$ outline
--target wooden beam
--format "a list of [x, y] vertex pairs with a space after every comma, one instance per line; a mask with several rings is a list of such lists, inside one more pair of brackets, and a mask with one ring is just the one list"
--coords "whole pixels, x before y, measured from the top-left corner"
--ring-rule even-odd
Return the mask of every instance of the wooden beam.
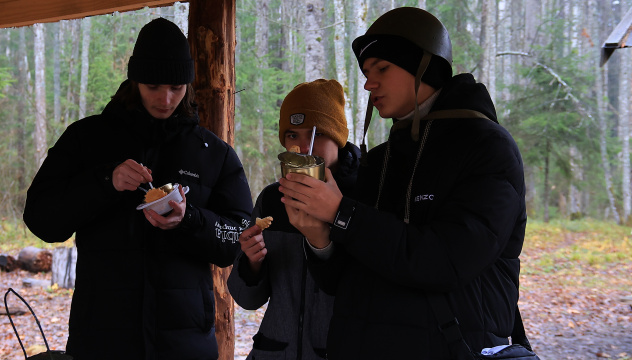
[[[235, 102], [235, 25], [236, 9], [235, 0], [190, 0], [188, 37], [192, 55], [195, 62], [195, 70], [196, 74], [193, 86], [195, 90], [200, 120], [200, 125], [212, 131], [220, 138], [233, 146], [235, 138], [234, 126]], [[235, 339], [234, 303], [226, 284], [232, 267], [222, 268], [211, 264], [216, 304], [216, 335], [219, 353], [219, 360], [234, 360]]]
[[602, 46], [600, 66], [603, 66], [613, 53], [616, 49], [630, 47], [627, 43], [628, 38], [632, 29], [632, 7], [624, 16], [620, 22], [611, 33], [606, 40]]
[[611, 33], [608, 37], [603, 46], [610, 48], [617, 48], [626, 47], [627, 38], [632, 30], [632, 7], [624, 16], [620, 22]]
[[55, 0], [0, 0], [0, 28], [28, 26], [37, 23], [56, 22], [56, 21], [80, 18], [97, 15], [109, 14], [115, 12], [120, 12], [136, 10], [145, 7], [154, 7], [171, 5], [177, 1], [171, 0]]

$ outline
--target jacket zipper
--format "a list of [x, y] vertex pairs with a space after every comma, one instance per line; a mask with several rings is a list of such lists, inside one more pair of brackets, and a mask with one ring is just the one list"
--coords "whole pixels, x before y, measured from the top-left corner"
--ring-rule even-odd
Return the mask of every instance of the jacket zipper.
[[301, 288], [301, 298], [299, 314], [298, 330], [297, 345], [297, 360], [302, 360], [302, 348], [303, 328], [305, 305], [305, 291], [306, 285], [307, 265], [305, 260], [303, 259], [302, 275]]

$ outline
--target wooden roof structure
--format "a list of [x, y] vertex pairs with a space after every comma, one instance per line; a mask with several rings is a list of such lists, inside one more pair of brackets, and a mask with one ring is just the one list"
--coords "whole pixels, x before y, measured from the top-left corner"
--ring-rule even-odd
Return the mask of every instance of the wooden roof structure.
[[[234, 116], [235, 72], [234, 68], [235, 46], [235, 0], [189, 0], [189, 42], [195, 65], [196, 78], [193, 86], [196, 92], [196, 101], [199, 106], [200, 125], [206, 127], [230, 145], [234, 145]], [[169, 6], [175, 4], [174, 0], [0, 0], [0, 28], [28, 26], [34, 24], [60, 21], [141, 9], [145, 7]], [[220, 360], [234, 359], [234, 342], [235, 338], [233, 301], [227, 289], [226, 283], [231, 267], [222, 269], [211, 264], [215, 288], [216, 310], [216, 334], [219, 350]]]
[[146, 7], [170, 6], [176, 2], [172, 0], [147, 0], [143, 1], [137, 0], [0, 0], [0, 7], [2, 10], [0, 13], [0, 28], [28, 26], [37, 23], [57, 22], [55, 21], [74, 19], [97, 15], [136, 10]]
[[606, 40], [602, 46], [600, 66], [604, 65], [616, 49], [624, 48], [632, 46], [627, 44], [628, 37], [632, 29], [632, 7], [624, 16], [620, 22], [611, 33]]

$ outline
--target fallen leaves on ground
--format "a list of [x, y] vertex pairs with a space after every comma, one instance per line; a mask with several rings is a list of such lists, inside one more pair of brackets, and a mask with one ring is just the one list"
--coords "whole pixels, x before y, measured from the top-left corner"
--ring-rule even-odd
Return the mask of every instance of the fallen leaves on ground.
[[586, 241], [586, 236], [595, 236], [576, 233], [571, 236], [567, 234], [563, 243], [556, 244], [554, 248], [547, 247], [545, 242], [524, 250], [521, 259], [523, 269], [520, 279], [520, 309], [527, 335], [536, 352], [542, 360], [578, 360], [604, 358], [623, 360], [632, 360], [632, 306], [622, 301], [632, 294], [632, 259], [628, 258], [616, 261], [591, 264], [586, 259], [560, 256], [555, 257], [551, 269], [536, 269], [541, 263], [537, 259], [557, 251], [563, 253], [569, 248], [576, 248]]
[[[0, 287], [2, 299], [9, 288], [11, 288], [24, 298], [35, 313], [51, 350], [65, 350], [68, 333], [68, 320], [72, 294], [70, 290], [37, 287], [31, 288], [22, 287], [22, 278], [34, 278], [40, 280], [50, 280], [50, 273], [35, 274], [22, 270], [16, 270], [8, 273], [0, 271]], [[10, 309], [17, 309], [25, 311], [22, 315], [15, 315], [11, 316], [28, 356], [42, 352], [46, 350], [45, 344], [35, 318], [30, 313], [26, 305], [13, 293], [9, 293], [7, 300]], [[265, 310], [265, 306], [255, 311], [246, 311], [235, 304], [235, 360], [244, 360], [252, 347], [252, 337], [257, 331]], [[7, 315], [0, 315], [0, 360], [7, 360], [24, 359], [24, 354]]]
[[[612, 261], [591, 260], [599, 256], [608, 256], [613, 252], [611, 243], [603, 245], [599, 254], [593, 254], [581, 248], [588, 242], [599, 241], [599, 233], [576, 233], [545, 229], [548, 233], [542, 232], [527, 239], [521, 259], [522, 267], [520, 279], [520, 308], [529, 340], [542, 360], [578, 360], [599, 359], [632, 360], [632, 258], [618, 258], [613, 255]], [[22, 279], [31, 277], [40, 280], [50, 280], [50, 274], [33, 274], [20, 269], [9, 273], [0, 272], [0, 290], [4, 293], [10, 286], [27, 300], [39, 319], [51, 349], [64, 350], [67, 337], [67, 325], [72, 292], [62, 289], [22, 288]], [[253, 336], [257, 330], [265, 311], [265, 307], [256, 311], [248, 311], [235, 306], [235, 360], [244, 360], [251, 348]], [[44, 344], [37, 325], [25, 306], [12, 293], [9, 297], [9, 306], [26, 310], [25, 314], [12, 317], [26, 348]], [[0, 360], [21, 359], [24, 355], [6, 315], [0, 315]], [[578, 251], [585, 251], [588, 255], [578, 258], [574, 254]]]

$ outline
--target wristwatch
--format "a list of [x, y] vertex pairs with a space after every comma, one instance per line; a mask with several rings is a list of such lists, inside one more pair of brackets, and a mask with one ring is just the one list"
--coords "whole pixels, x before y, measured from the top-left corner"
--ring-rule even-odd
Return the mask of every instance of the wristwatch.
[[339, 206], [336, 216], [332, 225], [339, 228], [344, 230], [348, 227], [355, 210], [355, 201], [349, 198], [343, 197]]

